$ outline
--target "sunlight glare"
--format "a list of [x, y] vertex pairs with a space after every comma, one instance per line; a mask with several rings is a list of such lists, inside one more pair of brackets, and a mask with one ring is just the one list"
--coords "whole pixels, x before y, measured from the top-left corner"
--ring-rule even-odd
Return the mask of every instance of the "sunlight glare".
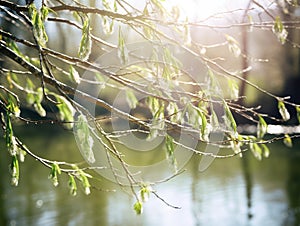
[[190, 21], [197, 21], [206, 19], [217, 14], [223, 13], [228, 11], [237, 9], [245, 7], [247, 1], [243, 0], [236, 2], [238, 1], [226, 0], [192, 0], [172, 0], [172, 6], [176, 6], [180, 8], [181, 10], [181, 19], [185, 19], [188, 17]]

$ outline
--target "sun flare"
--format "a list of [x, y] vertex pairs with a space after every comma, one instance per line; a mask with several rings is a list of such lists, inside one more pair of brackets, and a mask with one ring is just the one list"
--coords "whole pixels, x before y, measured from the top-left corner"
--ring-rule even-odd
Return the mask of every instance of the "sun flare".
[[201, 20], [209, 17], [213, 15], [218, 13], [225, 12], [232, 5], [232, 1], [224, 0], [217, 0], [219, 1], [214, 0], [210, 1], [204, 0], [186, 0], [184, 1], [180, 0], [171, 1], [173, 5], [179, 7], [181, 10], [181, 17], [187, 18], [185, 17], [187, 17], [193, 20]]

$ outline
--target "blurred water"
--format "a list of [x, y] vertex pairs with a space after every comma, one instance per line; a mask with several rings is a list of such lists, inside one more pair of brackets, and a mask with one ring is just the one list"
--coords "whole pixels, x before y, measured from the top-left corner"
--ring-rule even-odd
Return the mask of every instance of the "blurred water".
[[[259, 162], [249, 155], [242, 159], [238, 157], [229, 159], [217, 160], [204, 172], [198, 172], [199, 157], [194, 157], [186, 167], [188, 171], [165, 183], [154, 186], [160, 196], [173, 205], [180, 206], [182, 209], [174, 209], [166, 205], [155, 197], [151, 197], [144, 207], [144, 214], [137, 217], [132, 209], [133, 198], [113, 184], [103, 179], [99, 183], [103, 189], [117, 189], [117, 192], [93, 191], [91, 195], [85, 196], [80, 188], [77, 197], [70, 197], [67, 186], [67, 178], [63, 177], [58, 188], [54, 188], [51, 182], [48, 178], [49, 170], [42, 166], [36, 161], [27, 156], [26, 163], [21, 164], [21, 179], [18, 188], [10, 187], [8, 172], [9, 158], [2, 153], [0, 163], [1, 170], [0, 199], [0, 225], [7, 225], [37, 226], [44, 225], [148, 225], [255, 225], [300, 225], [300, 145], [298, 141], [291, 150], [278, 143], [270, 145], [271, 154], [269, 158]], [[81, 161], [82, 159], [76, 145], [72, 134], [65, 131], [50, 130], [36, 134], [29, 127], [19, 133], [26, 144], [41, 155], [53, 159], [58, 157], [62, 160]], [[5, 151], [2, 143], [1, 150]]]

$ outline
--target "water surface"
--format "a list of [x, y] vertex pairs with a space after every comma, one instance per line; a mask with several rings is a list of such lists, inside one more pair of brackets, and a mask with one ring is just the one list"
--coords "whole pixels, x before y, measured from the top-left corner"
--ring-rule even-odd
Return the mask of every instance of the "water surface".
[[[166, 183], [160, 184], [154, 187], [158, 194], [171, 204], [182, 207], [175, 210], [153, 196], [145, 205], [143, 215], [137, 217], [132, 209], [134, 199], [115, 185], [102, 178], [99, 184], [103, 191], [94, 191], [88, 196], [84, 195], [80, 186], [77, 197], [70, 196], [67, 185], [67, 179], [63, 176], [59, 186], [55, 189], [48, 178], [49, 170], [28, 156], [25, 163], [21, 164], [21, 179], [18, 187], [11, 187], [9, 183], [8, 167], [9, 163], [9, 156], [2, 153], [0, 163], [1, 170], [0, 205], [0, 225], [20, 225], [24, 226], [57, 225], [143, 225], [147, 226], [158, 225], [270, 225], [300, 225], [300, 143], [296, 142], [291, 150], [280, 143], [270, 145], [271, 154], [269, 158], [258, 161], [249, 154], [242, 159], [238, 157], [216, 161], [204, 172], [198, 172], [199, 157], [194, 157], [186, 166], [187, 171]], [[51, 159], [66, 160], [77, 162], [82, 160], [80, 153], [77, 148], [72, 133], [58, 129], [49, 129], [41, 126], [42, 132], [36, 134], [30, 127], [17, 131], [29, 148], [40, 155]], [[2, 141], [1, 150], [5, 153], [5, 148]], [[117, 188], [116, 192], [106, 192]]]

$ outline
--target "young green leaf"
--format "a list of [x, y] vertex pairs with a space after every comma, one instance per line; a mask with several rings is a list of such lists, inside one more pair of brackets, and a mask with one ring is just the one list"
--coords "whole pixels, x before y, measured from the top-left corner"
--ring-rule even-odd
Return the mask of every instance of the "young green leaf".
[[44, 88], [40, 87], [38, 89], [37, 87], [36, 94], [35, 102], [37, 103], [41, 103], [43, 99], [44, 95], [43, 89]]
[[28, 90], [27, 94], [26, 95], [26, 102], [34, 107], [35, 111], [42, 117], [45, 117], [46, 115], [46, 111], [41, 104], [44, 96], [43, 88], [41, 87], [37, 88], [37, 90], [33, 92], [34, 86], [31, 80], [29, 79], [27, 79], [26, 87]]
[[118, 11], [118, 6], [117, 1], [114, 1], [113, 9], [115, 13], [116, 12]]
[[182, 117], [182, 115], [180, 111], [179, 110], [178, 105], [174, 102], [169, 102], [167, 107], [166, 109], [171, 122], [175, 122], [175, 123], [180, 121]]
[[249, 31], [247, 32], [252, 32], [253, 31], [253, 27], [254, 23], [253, 18], [249, 13], [248, 16], [248, 23], [251, 25], [249, 25], [247, 30]]
[[234, 134], [230, 134], [229, 139], [230, 137], [230, 145], [235, 154], [238, 154], [239, 152], [239, 156], [242, 157], [241, 148], [242, 144], [241, 140], [243, 140], [241, 136], [236, 133]]
[[[178, 67], [179, 69], [182, 65], [182, 64], [172, 53], [169, 48], [163, 48], [164, 52], [163, 51], [163, 56], [164, 62], [165, 62], [170, 66], [164, 67], [164, 69], [166, 68], [170, 70], [168, 71], [175, 70], [175, 73], [179, 73]], [[166, 72], [170, 74], [168, 77], [171, 78], [171, 72]]]
[[163, 67], [162, 76], [162, 78], [163, 78], [167, 81], [171, 80], [171, 72], [170, 67], [167, 66]]
[[158, 112], [160, 107], [160, 103], [159, 99], [155, 97], [149, 96], [147, 99], [147, 104], [153, 116], [157, 113], [155, 112]]
[[195, 107], [193, 104], [189, 103], [188, 103], [186, 107], [187, 110], [188, 122], [192, 127], [193, 125], [193, 128], [198, 129], [199, 129], [199, 128], [201, 124], [201, 119], [200, 115], [199, 111], [200, 112], [199, 108]]
[[73, 175], [69, 175], [69, 183], [68, 183], [69, 185], [70, 193], [72, 196], [76, 196], [77, 192], [77, 187], [75, 179]]
[[38, 42], [38, 44], [42, 46], [43, 47], [45, 46], [48, 40], [48, 38], [44, 24], [43, 18], [44, 20], [47, 13], [47, 10], [43, 9], [43, 13], [40, 12], [35, 6], [35, 4], [31, 4], [29, 7], [29, 12], [31, 16], [31, 21], [33, 26], [33, 30], [35, 37]]
[[206, 115], [204, 114], [205, 113], [199, 110], [198, 113], [200, 115], [201, 121], [201, 134], [200, 138], [203, 142], [204, 141], [208, 142], [209, 140], [209, 136], [208, 138], [209, 133], [207, 121]]
[[[143, 26], [143, 32], [146, 38], [150, 39], [151, 40], [153, 38], [155, 26], [153, 23], [149, 22], [149, 25], [147, 26]], [[149, 11], [147, 5], [144, 7], [143, 14], [143, 15], [147, 17], [148, 15], [149, 17]]]
[[49, 13], [49, 8], [44, 6], [42, 6], [41, 10], [42, 16], [42, 20], [45, 21]]
[[55, 12], [53, 11], [49, 8], [43, 5], [41, 8], [41, 17], [42, 21], [45, 21], [47, 18], [50, 10], [52, 12]]
[[281, 44], [285, 44], [288, 34], [287, 30], [285, 29], [283, 25], [280, 17], [278, 16], [277, 16], [274, 22], [274, 24], [272, 28], [273, 33], [276, 35]]
[[176, 172], [177, 170], [177, 159], [176, 161], [174, 150], [175, 150], [174, 145], [173, 138], [171, 136], [167, 135], [166, 136], [166, 150], [167, 148], [166, 155], [167, 159], [171, 164], [174, 168]]
[[240, 56], [241, 52], [241, 50], [239, 46], [239, 44], [233, 37], [229, 35], [225, 35], [226, 40], [227, 40], [229, 51], [233, 53], [235, 57], [236, 57]]
[[11, 173], [12, 175], [11, 180], [11, 184], [14, 186], [18, 186], [19, 178], [19, 166], [18, 159], [16, 155], [14, 155], [12, 156], [11, 169]]
[[92, 46], [92, 42], [90, 32], [90, 21], [89, 17], [85, 15], [81, 17], [84, 18], [82, 30], [82, 35], [79, 48], [78, 55], [82, 60], [86, 60], [88, 59], [91, 52]]
[[125, 42], [121, 29], [121, 27], [119, 27], [118, 44], [118, 56], [122, 64], [125, 64], [127, 62], [128, 56], [128, 52], [127, 48], [125, 44]]
[[159, 108], [158, 109], [155, 113], [153, 117], [155, 118], [153, 119], [164, 119], [164, 111], [165, 109], [164, 102], [160, 102]]
[[286, 133], [283, 141], [283, 143], [288, 147], [292, 147], [293, 145], [291, 137], [287, 134]]
[[77, 70], [71, 65], [70, 66], [69, 71], [70, 77], [75, 83], [79, 84], [81, 80], [81, 79]]
[[138, 215], [142, 214], [143, 210], [143, 203], [141, 201], [137, 201], [134, 205], [133, 207], [137, 215], [138, 213]]
[[300, 125], [300, 106], [296, 106], [296, 109], [298, 122]]
[[142, 187], [140, 191], [140, 195], [143, 202], [149, 201], [148, 200], [150, 196], [150, 193], [152, 190], [151, 186], [147, 185], [146, 185], [142, 186]]
[[259, 115], [258, 114], [259, 120], [257, 126], [257, 137], [260, 139], [262, 139], [266, 133], [267, 131], [268, 126], [263, 117]]
[[[150, 132], [146, 140], [149, 141], [153, 140], [154, 139], [160, 134], [163, 132], [164, 132], [165, 124], [165, 120], [160, 116], [156, 117], [151, 121], [151, 123]], [[158, 113], [157, 115], [159, 115]], [[162, 115], [161, 113], [160, 115]]]
[[11, 156], [12, 154], [12, 156], [17, 154], [19, 149], [17, 145], [16, 137], [12, 135], [11, 139], [11, 143], [9, 145], [8, 150], [10, 154]]
[[229, 86], [231, 99], [236, 100], [239, 96], [239, 88], [237, 82], [233, 79], [228, 79], [228, 84]]
[[19, 109], [19, 104], [18, 99], [15, 98], [17, 97], [10, 95], [12, 94], [8, 94], [8, 104], [7, 108], [9, 111], [9, 113], [13, 113], [16, 117], [19, 117], [21, 112], [20, 107]]
[[91, 186], [89, 182], [88, 177], [90, 177], [92, 176], [88, 174], [83, 171], [84, 170], [79, 169], [78, 171], [79, 175], [79, 178], [82, 183], [82, 184], [84, 188], [84, 192], [87, 196], [88, 195], [91, 193], [90, 188]]
[[53, 93], [57, 101], [58, 102], [57, 107], [59, 110], [59, 116], [61, 121], [64, 121], [67, 122], [63, 125], [68, 129], [73, 129], [74, 115], [75, 110], [70, 102], [66, 98], [55, 93]]
[[60, 173], [61, 175], [61, 170], [59, 166], [56, 162], [53, 162], [51, 166], [51, 170], [49, 175], [49, 179], [51, 179], [54, 186], [57, 187], [59, 185], [58, 176]]
[[33, 93], [33, 91], [31, 91], [27, 93], [26, 96], [26, 101], [29, 105], [33, 105], [35, 101], [35, 97]]
[[113, 33], [114, 29], [114, 20], [110, 18], [105, 16], [101, 16], [102, 21], [102, 25], [104, 34], [109, 35]]
[[17, 43], [11, 40], [7, 41], [7, 43], [8, 47], [18, 55], [22, 57], [23, 57], [23, 55], [18, 46], [19, 45], [15, 44]]
[[74, 11], [72, 13], [73, 18], [78, 22], [82, 21], [81, 20], [80, 12]]
[[104, 8], [108, 10], [112, 10], [112, 8], [110, 4], [110, 1], [104, 0], [102, 0], [102, 4]]
[[164, 102], [160, 102], [157, 98], [153, 97], [148, 97], [148, 105], [152, 114], [153, 114], [153, 118], [151, 122], [151, 126], [149, 136], [148, 134], [147, 140], [152, 140], [158, 136], [159, 132], [164, 130], [165, 127], [164, 112], [165, 109]]
[[262, 155], [263, 153], [261, 148], [257, 143], [253, 142], [254, 143], [250, 142], [251, 145], [249, 145], [250, 149], [252, 152], [254, 156], [255, 157], [259, 160], [263, 159], [262, 158]]
[[40, 103], [34, 103], [33, 106], [35, 110], [41, 117], [45, 117], [46, 115], [46, 111]]
[[11, 113], [7, 112], [6, 117], [6, 122], [5, 135], [6, 145], [8, 150], [11, 155], [15, 155], [16, 154], [15, 137], [13, 135], [13, 131], [11, 121], [10, 114]]
[[95, 161], [93, 150], [94, 141], [91, 135], [91, 134], [87, 118], [82, 114], [81, 113], [78, 117], [76, 125], [76, 134], [79, 142], [78, 143], [82, 148], [84, 157], [86, 158], [89, 163], [94, 163]]
[[229, 129], [230, 127], [236, 134], [237, 130], [237, 126], [234, 118], [229, 107], [225, 101], [223, 103], [225, 114], [224, 118], [225, 122], [225, 123]]
[[18, 148], [18, 154], [20, 162], [24, 162], [25, 158], [26, 153], [27, 155], [26, 151], [25, 151], [22, 149]]
[[159, 134], [159, 130], [155, 128], [151, 127], [150, 130], [150, 131], [146, 139], [147, 141], [151, 141], [156, 138]]
[[159, 16], [163, 17], [168, 14], [166, 10], [162, 4], [161, 2], [163, 1], [159, 0], [151, 0], [150, 2], [152, 3], [155, 8], [155, 12], [157, 9], [157, 12], [161, 15]]
[[26, 87], [25, 85], [27, 92], [26, 97], [26, 101], [29, 105], [33, 105], [35, 101], [35, 96], [34, 91], [35, 87], [32, 81], [28, 78], [26, 78]]
[[208, 83], [209, 91], [215, 94], [219, 94], [221, 90], [219, 85], [218, 80], [215, 74], [214, 73], [211, 69], [208, 69], [208, 81], [207, 81]]
[[264, 157], [267, 158], [269, 157], [270, 153], [268, 146], [266, 144], [262, 144], [260, 145], [263, 152]]
[[279, 112], [281, 116], [284, 121], [288, 121], [290, 119], [290, 115], [288, 111], [285, 106], [284, 102], [283, 102], [279, 100], [278, 102], [278, 106]]
[[241, 157], [242, 157], [241, 148], [241, 141], [240, 143], [237, 139], [233, 139], [235, 140], [230, 141], [230, 145], [235, 154], [239, 153], [241, 154], [239, 154], [240, 156]]
[[[14, 73], [9, 71], [9, 72], [6, 73], [6, 78], [8, 82], [10, 88], [13, 88], [14, 86], [13, 82], [14, 83], [17, 83], [18, 85], [19, 81], [18, 76]], [[1, 37], [0, 35], [0, 39], [1, 41]]]

